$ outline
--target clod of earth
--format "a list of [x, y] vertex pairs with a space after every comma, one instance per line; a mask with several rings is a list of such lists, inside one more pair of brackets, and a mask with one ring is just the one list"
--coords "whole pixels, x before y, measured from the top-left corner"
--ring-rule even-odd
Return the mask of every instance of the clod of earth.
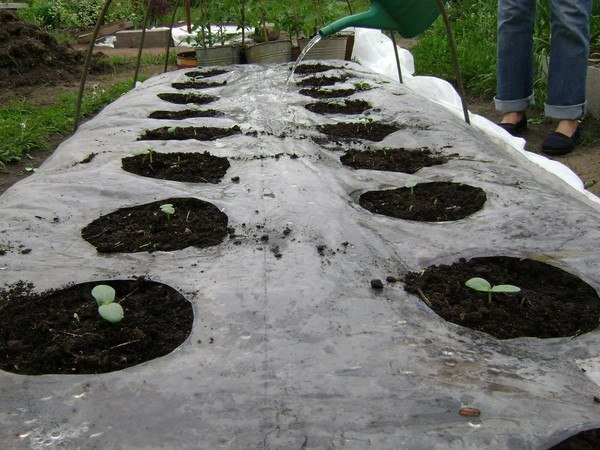
[[241, 133], [241, 129], [237, 125], [229, 128], [207, 127], [163, 127], [152, 130], [146, 130], [137, 140], [181, 140], [192, 139], [204, 141], [213, 140]]
[[230, 165], [227, 157], [219, 157], [212, 155], [208, 152], [200, 153], [184, 153], [180, 152], [172, 153], [166, 153], [152, 152], [152, 163], [149, 159], [149, 154], [146, 153], [124, 158], [122, 160], [122, 168], [127, 171], [139, 175], [152, 178], [186, 182], [218, 183], [222, 179]]
[[412, 194], [410, 188], [405, 187], [387, 190], [364, 192], [359, 199], [359, 204], [364, 208], [374, 213], [407, 220], [434, 222], [460, 220], [482, 209], [486, 199], [486, 193], [481, 189], [467, 185], [448, 182], [433, 182], [431, 183], [421, 183], [415, 186]]
[[[228, 220], [227, 216], [211, 203], [192, 198], [169, 198], [163, 200], [127, 208], [123, 208], [98, 218], [84, 228], [81, 233], [83, 238], [94, 246], [100, 253], [127, 252], [146, 252], [179, 250], [191, 246], [202, 248], [219, 245], [228, 234], [227, 226]], [[173, 205], [175, 212], [169, 219], [160, 210], [160, 206], [167, 203]]]
[[[79, 284], [64, 289], [35, 294], [22, 283], [0, 292], [0, 328], [11, 340], [0, 340], [0, 368], [8, 372], [27, 375], [56, 374], [87, 374], [104, 373], [123, 369], [169, 354], [189, 336], [193, 322], [192, 306], [181, 294], [167, 285], [143, 279], [98, 281]], [[115, 289], [118, 303], [125, 309], [124, 319], [114, 325], [99, 317], [96, 300], [91, 295], [92, 289], [99, 284], [106, 284]]]
[[157, 119], [177, 120], [189, 118], [204, 117], [219, 117], [224, 114], [219, 111], [211, 109], [206, 110], [186, 109], [187, 110], [173, 111], [155, 111], [150, 114], [148, 118]]
[[189, 104], [189, 103], [201, 105], [210, 103], [215, 101], [219, 98], [213, 96], [201, 95], [189, 93], [160, 93], [156, 95], [161, 99], [172, 103], [179, 104]]
[[321, 114], [359, 114], [371, 108], [371, 106], [368, 102], [358, 99], [356, 100], [335, 101], [325, 102], [316, 102], [305, 105], [305, 108], [313, 112]]
[[[527, 336], [541, 338], [549, 338], [573, 336], [589, 332], [597, 328], [600, 315], [600, 297], [592, 287], [577, 277], [561, 269], [538, 261], [508, 257], [481, 257], [467, 261], [463, 259], [451, 265], [430, 266], [421, 271], [407, 274], [403, 279], [407, 291], [421, 297], [436, 313], [449, 322], [487, 333], [499, 339], [508, 339]], [[486, 296], [465, 286], [465, 282], [472, 277], [481, 277], [493, 284], [512, 284], [521, 287], [520, 293], [497, 295], [490, 304]]]
[[412, 174], [425, 167], [444, 164], [450, 160], [450, 156], [434, 155], [429, 148], [424, 147], [420, 149], [411, 149], [397, 148], [370, 150], [349, 149], [345, 154], [340, 157], [340, 161], [345, 165], [357, 169], [365, 169], [398, 172]]

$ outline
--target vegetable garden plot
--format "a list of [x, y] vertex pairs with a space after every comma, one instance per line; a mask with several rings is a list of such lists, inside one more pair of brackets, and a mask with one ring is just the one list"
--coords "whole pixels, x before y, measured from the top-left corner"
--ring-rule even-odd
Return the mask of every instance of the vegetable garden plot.
[[[599, 291], [598, 206], [565, 186], [555, 177], [480, 134], [454, 116], [397, 84], [385, 82], [352, 62], [342, 69], [373, 88], [350, 95], [349, 100], [364, 100], [377, 109], [357, 123], [378, 123], [394, 126], [377, 142], [357, 133], [350, 142], [342, 136], [326, 136], [318, 130], [348, 120], [347, 115], [310, 113], [304, 106], [311, 101], [293, 84], [284, 86], [290, 65], [231, 67], [227, 84], [219, 88], [218, 109], [224, 116], [159, 121], [147, 117], [156, 107], [158, 93], [175, 93], [170, 84], [187, 80], [184, 72], [169, 73], [148, 80], [83, 125], [33, 176], [19, 183], [0, 197], [0, 247], [7, 250], [0, 258], [2, 283], [32, 282], [36, 293], [77, 284], [143, 276], [175, 289], [193, 304], [194, 322], [189, 337], [171, 353], [124, 370], [97, 375], [48, 375], [29, 377], [0, 371], [3, 399], [0, 438], [14, 448], [36, 446], [44, 442], [71, 447], [162, 446], [197, 448], [372, 446], [378, 448], [546, 448], [577, 432], [598, 427], [598, 385], [576, 365], [598, 356], [600, 341], [598, 328], [574, 337], [501, 339], [443, 320], [398, 279], [428, 267], [483, 256], [507, 256], [537, 260], [568, 272]], [[339, 153], [317, 143], [322, 137], [338, 140], [341, 150], [434, 149], [449, 161], [418, 170], [418, 184], [445, 182], [472, 186], [486, 193], [482, 210], [453, 222], [417, 222], [372, 213], [359, 205], [363, 193], [405, 188], [410, 174], [343, 166]], [[216, 245], [150, 252], [102, 254], [79, 236], [84, 225], [120, 209], [178, 198], [194, 198], [211, 204], [227, 217], [228, 237]], [[161, 153], [205, 153], [230, 159], [230, 167], [219, 183], [194, 183], [141, 177], [121, 169], [121, 159], [146, 151], [150, 142], [136, 140], [145, 130], [161, 127], [238, 128], [242, 132], [208, 141], [159, 139], [150, 144]], [[370, 287], [373, 279], [387, 280], [379, 291]], [[332, 89], [351, 89], [354, 84], [339, 81]], [[86, 164], [77, 164], [93, 152], [96, 156]], [[488, 278], [494, 284], [511, 282]]]

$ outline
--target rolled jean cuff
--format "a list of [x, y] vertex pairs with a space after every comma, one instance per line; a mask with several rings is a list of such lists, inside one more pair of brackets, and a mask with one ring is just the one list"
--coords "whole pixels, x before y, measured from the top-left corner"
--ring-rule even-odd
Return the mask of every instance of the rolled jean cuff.
[[552, 118], [556, 119], [561, 120], [565, 119], [572, 120], [578, 119], [584, 116], [586, 111], [586, 102], [577, 105], [559, 106], [545, 104], [545, 115]]
[[507, 113], [508, 112], [518, 112], [526, 110], [528, 106], [534, 104], [534, 95], [532, 94], [524, 99], [510, 100], [501, 100], [495, 97], [494, 99], [495, 105], [496, 110]]

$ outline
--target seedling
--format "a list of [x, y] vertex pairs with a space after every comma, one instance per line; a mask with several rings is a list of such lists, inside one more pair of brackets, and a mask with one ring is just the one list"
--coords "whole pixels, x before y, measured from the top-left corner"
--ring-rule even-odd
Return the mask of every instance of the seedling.
[[355, 83], [354, 84], [355, 88], [362, 91], [370, 88], [370, 84], [366, 82], [357, 82]]
[[405, 183], [405, 187], [410, 189], [411, 196], [412, 195], [414, 195], [414, 188], [418, 183], [418, 178], [414, 176], [409, 176]]
[[167, 133], [170, 135], [174, 135], [178, 127], [171, 127], [167, 128]]
[[488, 302], [491, 304], [492, 293], [516, 293], [522, 291], [519, 287], [512, 285], [507, 284], [499, 285], [492, 286], [487, 280], [478, 277], [474, 277], [466, 281], [465, 284], [468, 287], [477, 291], [484, 292], [488, 292]]
[[121, 305], [114, 302], [116, 294], [115, 290], [111, 286], [105, 285], [98, 285], [93, 288], [91, 293], [99, 306], [98, 311], [102, 318], [112, 323], [118, 323], [124, 318], [124, 311]]
[[164, 204], [160, 205], [160, 211], [167, 215], [167, 217], [170, 221], [171, 215], [172, 215], [175, 213], [175, 209], [173, 205], [171, 204]]

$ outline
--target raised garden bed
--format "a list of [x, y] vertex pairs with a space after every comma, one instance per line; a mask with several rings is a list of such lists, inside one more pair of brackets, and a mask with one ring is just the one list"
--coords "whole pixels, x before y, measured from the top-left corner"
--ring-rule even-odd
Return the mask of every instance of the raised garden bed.
[[486, 199], [485, 193], [482, 189], [463, 184], [448, 182], [433, 182], [429, 183], [420, 183], [412, 188], [406, 187], [388, 190], [370, 191], [362, 194], [359, 199], [360, 206], [374, 213], [407, 220], [433, 222], [453, 221], [463, 219], [482, 209]]
[[159, 93], [158, 96], [161, 99], [168, 102], [176, 104], [194, 104], [201, 105], [210, 103], [215, 101], [219, 98], [212, 96], [202, 95], [190, 93]]
[[319, 73], [335, 69], [339, 69], [339, 67], [331, 65], [320, 63], [315, 63], [311, 64], [301, 64], [297, 66], [294, 72], [295, 74], [304, 75]]
[[[82, 229], [82, 237], [102, 253], [125, 252], [146, 252], [179, 250], [191, 246], [202, 248], [218, 245], [224, 240], [228, 233], [227, 225], [228, 217], [212, 204], [195, 198], [168, 198], [163, 200], [132, 207], [124, 208], [100, 217]], [[173, 205], [174, 213], [168, 215], [161, 210], [161, 205]]]
[[450, 157], [432, 153], [430, 149], [426, 148], [416, 149], [391, 148], [387, 149], [365, 150], [350, 149], [339, 159], [345, 165], [357, 169], [365, 169], [385, 171], [400, 172], [412, 174], [425, 167], [443, 164], [449, 161]]
[[359, 114], [373, 107], [367, 102], [363, 100], [358, 99], [356, 100], [348, 100], [324, 102], [315, 102], [305, 105], [305, 108], [313, 112], [321, 114]]
[[177, 181], [186, 182], [218, 183], [222, 179], [230, 165], [227, 158], [214, 156], [207, 152], [201, 153], [160, 153], [153, 151], [149, 151], [145, 153], [121, 159], [123, 169], [129, 172], [147, 177]]
[[305, 78], [296, 82], [297, 86], [308, 87], [306, 86], [315, 87], [330, 86], [335, 84], [339, 82], [343, 82], [350, 78], [346, 75], [339, 75], [337, 76], [314, 76]]
[[334, 124], [317, 125], [317, 130], [329, 136], [344, 140], [361, 139], [373, 141], [381, 141], [390, 134], [401, 129], [401, 125], [376, 122], [363, 121], [365, 122], [341, 122]]
[[227, 81], [219, 82], [190, 81], [184, 82], [178, 82], [172, 83], [172, 87], [176, 89], [204, 89], [217, 87], [221, 87], [227, 84]]
[[[3, 337], [0, 341], [0, 368], [5, 371], [25, 375], [60, 374], [87, 374], [104, 373], [124, 369], [168, 354], [184, 342], [191, 332], [193, 320], [192, 306], [180, 293], [166, 285], [141, 278], [134, 280], [112, 280], [82, 283], [62, 289], [37, 294], [31, 293], [31, 287], [22, 283], [0, 292], [0, 328]], [[119, 323], [109, 323], [98, 314], [98, 304], [91, 294], [92, 289], [98, 284], [107, 284], [116, 290], [116, 301], [124, 310], [124, 317]]]
[[322, 99], [333, 98], [338, 98], [347, 97], [357, 92], [357, 89], [320, 89], [312, 88], [310, 89], [306, 88], [304, 89], [300, 89], [299, 92], [300, 94], [314, 98]]
[[213, 69], [194, 70], [186, 73], [185, 75], [191, 78], [207, 78], [229, 73], [230, 71], [225, 69], [211, 68]]
[[137, 140], [183, 140], [192, 139], [206, 141], [213, 140], [241, 133], [241, 129], [237, 125], [229, 128], [209, 127], [163, 127], [152, 130], [146, 130]]
[[148, 118], [156, 119], [175, 120], [179, 120], [188, 118], [211, 117], [218, 117], [223, 116], [223, 113], [219, 111], [211, 109], [204, 110], [194, 109], [185, 109], [187, 110], [173, 111], [167, 111], [169, 110], [161, 111], [155, 111], [150, 114]]
[[[577, 277], [559, 268], [534, 260], [499, 256], [476, 258], [467, 261], [463, 259], [451, 265], [430, 266], [421, 271], [407, 274], [404, 278], [406, 291], [420, 296], [436, 313], [446, 320], [459, 325], [487, 333], [499, 339], [508, 339], [527, 336], [542, 338], [568, 337], [584, 334], [597, 328], [600, 314], [600, 298], [594, 289]], [[513, 285], [520, 288], [521, 292], [510, 294], [495, 293], [489, 303], [487, 293], [478, 292], [466, 286], [465, 282], [474, 277], [484, 278], [492, 285]]]

